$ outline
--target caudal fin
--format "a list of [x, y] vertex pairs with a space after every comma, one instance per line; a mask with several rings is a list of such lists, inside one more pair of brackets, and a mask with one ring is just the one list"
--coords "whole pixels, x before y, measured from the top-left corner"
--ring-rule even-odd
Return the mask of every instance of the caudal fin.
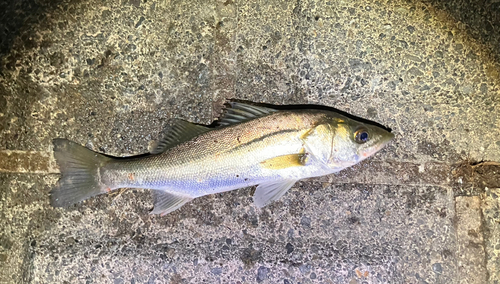
[[92, 151], [71, 141], [64, 139], [53, 139], [54, 151], [54, 156], [61, 172], [61, 177], [57, 184], [50, 193], [51, 195], [51, 205], [55, 207], [65, 207], [84, 200], [96, 195], [106, 192], [105, 187], [100, 180], [99, 169], [112, 159], [101, 154]]

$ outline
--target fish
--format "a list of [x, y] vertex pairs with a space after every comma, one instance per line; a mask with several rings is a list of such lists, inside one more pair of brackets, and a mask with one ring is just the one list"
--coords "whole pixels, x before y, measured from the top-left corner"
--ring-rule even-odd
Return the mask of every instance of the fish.
[[165, 215], [178, 209], [193, 199], [203, 196], [247, 187], [256, 186], [253, 198], [256, 207], [261, 208], [281, 198], [299, 180], [331, 174], [352, 166], [375, 154], [394, 138], [394, 134], [380, 126], [360, 121], [333, 110], [309, 108], [282, 109], [243, 102], [229, 101], [214, 127], [196, 124], [180, 119], [174, 119], [172, 127], [149, 154], [129, 157], [115, 157], [95, 152], [67, 139], [57, 138], [53, 140], [54, 157], [60, 170], [60, 178], [50, 193], [51, 206], [56, 207], [67, 207], [97, 195], [104, 194], [122, 188], [151, 189], [154, 205], [151, 214]]

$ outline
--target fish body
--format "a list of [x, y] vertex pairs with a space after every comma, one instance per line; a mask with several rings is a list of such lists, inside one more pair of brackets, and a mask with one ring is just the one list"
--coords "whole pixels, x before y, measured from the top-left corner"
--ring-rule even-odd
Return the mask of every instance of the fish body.
[[177, 119], [172, 130], [151, 154], [145, 157], [115, 158], [104, 156], [64, 139], [54, 139], [54, 154], [63, 174], [52, 194], [52, 204], [56, 206], [66, 206], [99, 194], [122, 188], [141, 188], [152, 189], [155, 203], [153, 214], [167, 214], [194, 198], [250, 186], [258, 185], [254, 198], [256, 205], [260, 207], [280, 198], [297, 180], [330, 174], [353, 165], [374, 154], [393, 138], [393, 134], [379, 127], [365, 124], [331, 111], [309, 109], [277, 111], [273, 109], [232, 102], [220, 120], [219, 127], [209, 128]]

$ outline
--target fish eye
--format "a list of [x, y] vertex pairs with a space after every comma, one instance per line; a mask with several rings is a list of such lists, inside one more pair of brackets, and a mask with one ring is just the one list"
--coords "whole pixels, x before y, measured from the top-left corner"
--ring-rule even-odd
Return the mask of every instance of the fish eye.
[[354, 139], [356, 143], [362, 144], [368, 141], [369, 139], [369, 135], [366, 129], [360, 129], [355, 132], [355, 134]]

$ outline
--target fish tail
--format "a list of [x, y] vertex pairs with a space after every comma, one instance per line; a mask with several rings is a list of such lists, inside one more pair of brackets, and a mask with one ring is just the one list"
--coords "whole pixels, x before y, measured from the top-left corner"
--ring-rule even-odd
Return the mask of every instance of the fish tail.
[[108, 187], [101, 182], [100, 174], [100, 170], [105, 164], [109, 162], [112, 158], [106, 156], [92, 151], [80, 145], [65, 139], [53, 139], [54, 151], [54, 156], [61, 172], [61, 177], [57, 184], [50, 193], [51, 205], [55, 207], [65, 207], [87, 199], [93, 196], [107, 192]]

